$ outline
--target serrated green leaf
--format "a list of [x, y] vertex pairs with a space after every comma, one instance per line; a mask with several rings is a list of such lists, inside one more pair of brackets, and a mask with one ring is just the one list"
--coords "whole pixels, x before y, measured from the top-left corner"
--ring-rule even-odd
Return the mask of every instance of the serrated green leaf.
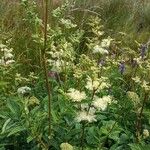
[[12, 118], [10, 118], [6, 120], [2, 128], [2, 130], [1, 134], [3, 134], [5, 131], [8, 124], [10, 123], [11, 119]]
[[17, 126], [16, 128], [15, 126], [7, 136], [8, 137], [15, 134], [19, 132], [21, 132], [27, 129], [22, 126]]
[[16, 116], [18, 116], [20, 113], [20, 106], [17, 104], [18, 103], [13, 100], [8, 100], [7, 103], [7, 105], [11, 112]]
[[27, 139], [27, 143], [30, 143], [34, 138], [31, 136], [30, 135]]

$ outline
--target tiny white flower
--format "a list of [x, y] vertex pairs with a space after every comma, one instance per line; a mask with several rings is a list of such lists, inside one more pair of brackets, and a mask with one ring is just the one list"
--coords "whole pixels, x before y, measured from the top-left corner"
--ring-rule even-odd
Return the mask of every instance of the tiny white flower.
[[76, 119], [75, 119], [77, 122], [86, 121], [90, 123], [97, 121], [96, 119], [96, 115], [94, 115], [94, 114], [89, 112], [89, 113], [86, 111], [80, 111], [77, 115]]
[[13, 49], [12, 48], [8, 49], [6, 45], [1, 44], [0, 46], [0, 50], [4, 53], [2, 53], [3, 55], [0, 60], [0, 65], [6, 66], [11, 64], [15, 62], [12, 58], [14, 57], [12, 53]]
[[72, 88], [68, 90], [67, 97], [68, 95], [71, 100], [72, 98], [72, 101], [76, 102], [80, 102], [84, 99], [86, 99], [86, 95], [85, 92], [81, 92], [75, 89]]
[[94, 107], [90, 107], [89, 112], [89, 114], [95, 114], [96, 110]]
[[103, 55], [106, 54], [108, 54], [108, 51], [104, 48], [98, 45], [96, 45], [93, 49], [93, 53], [99, 53]]
[[87, 85], [85, 87], [90, 90], [94, 90], [98, 89], [99, 85], [100, 85], [100, 81], [97, 79], [93, 81], [89, 76], [87, 79]]
[[143, 132], [143, 137], [146, 138], [150, 136], [148, 135], [150, 135], [148, 130], [146, 129], [144, 129]]
[[27, 93], [31, 91], [31, 88], [27, 86], [22, 87], [18, 88], [17, 93], [21, 95], [25, 95], [23, 94]]
[[6, 60], [6, 65], [9, 65], [15, 62], [15, 60], [8, 60], [7, 62]]
[[87, 110], [89, 106], [88, 103], [85, 103], [81, 104], [81, 110]]
[[104, 88], [109, 88], [110, 86], [110, 84], [106, 82], [102, 82], [99, 87], [99, 90], [106, 89]]
[[94, 107], [103, 111], [107, 108], [108, 103], [105, 101], [102, 100], [104, 99], [97, 97], [93, 98], [96, 100], [93, 101], [93, 105]]
[[104, 34], [104, 31], [98, 31], [98, 35], [100, 36]]
[[[61, 72], [62, 70], [63, 65], [64, 67], [64, 61], [62, 60], [57, 59], [57, 60], [48, 59], [47, 62], [48, 62], [51, 67], [52, 65], [52, 69], [51, 70], [55, 72]], [[66, 61], [65, 64], [66, 65], [68, 65]]]
[[148, 82], [144, 80], [141, 85], [141, 86], [145, 91], [149, 91], [150, 89], [149, 82]]
[[107, 39], [103, 39], [101, 43], [101, 47], [105, 48], [109, 48], [110, 44], [113, 39], [112, 40], [109, 36]]
[[0, 65], [4, 65], [5, 63], [4, 59], [0, 59]]
[[94, 53], [98, 53], [100, 48], [102, 48], [98, 45], [96, 45], [95, 47], [94, 45], [93, 52]]
[[5, 45], [4, 44], [0, 44], [0, 47], [1, 49], [5, 47]]
[[96, 90], [96, 92], [100, 92], [99, 91], [104, 89], [105, 88], [111, 87], [110, 86], [110, 84], [106, 82], [108, 79], [104, 77], [98, 78], [92, 80], [92, 78], [88, 77], [87, 79], [87, 83], [85, 87], [89, 90], [94, 91], [92, 90]]
[[141, 83], [141, 81], [139, 77], [137, 76], [131, 79], [136, 83]]
[[112, 100], [112, 98], [109, 94], [108, 96], [104, 96], [102, 97], [103, 101], [105, 101], [109, 104], [111, 104]]
[[73, 146], [68, 143], [61, 143], [60, 147], [61, 149], [62, 150], [73, 150]]
[[5, 59], [9, 59], [14, 57], [12, 53], [5, 53], [4, 55]]
[[94, 98], [93, 105], [94, 107], [103, 111], [107, 108], [108, 104], [111, 104], [112, 100], [111, 96], [104, 96], [101, 98], [100, 98], [96, 96]]
[[3, 51], [5, 53], [10, 53], [14, 50], [12, 48], [8, 49], [7, 47], [6, 49], [6, 46], [0, 50]]

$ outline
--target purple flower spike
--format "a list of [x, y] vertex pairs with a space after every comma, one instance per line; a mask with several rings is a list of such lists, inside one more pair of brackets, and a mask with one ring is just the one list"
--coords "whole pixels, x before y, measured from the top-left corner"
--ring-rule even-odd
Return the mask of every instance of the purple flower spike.
[[48, 75], [49, 77], [55, 79], [56, 79], [57, 73], [58, 72], [50, 71], [49, 70]]
[[119, 66], [119, 70], [121, 74], [123, 74], [125, 70], [125, 63], [123, 62], [121, 62]]
[[146, 54], [147, 50], [147, 44], [142, 44], [140, 50], [141, 52], [141, 54], [142, 60]]
[[100, 67], [101, 66], [104, 66], [105, 62], [104, 59], [101, 59], [99, 62]]

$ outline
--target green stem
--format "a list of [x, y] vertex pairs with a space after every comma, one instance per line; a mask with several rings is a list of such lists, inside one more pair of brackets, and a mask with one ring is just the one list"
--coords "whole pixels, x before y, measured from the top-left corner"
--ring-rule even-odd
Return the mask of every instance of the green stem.
[[91, 100], [91, 101], [88, 108], [87, 113], [88, 115], [92, 104], [92, 102], [94, 98], [96, 90], [94, 88], [93, 90]]
[[81, 137], [81, 150], [84, 150], [84, 139], [85, 127], [85, 122], [82, 122], [82, 126]]
[[146, 92], [144, 98], [141, 109], [139, 114], [137, 114], [136, 128], [136, 134], [137, 142], [141, 141], [140, 140], [140, 136], [142, 128], [142, 117], [145, 104], [147, 100], [147, 94]]

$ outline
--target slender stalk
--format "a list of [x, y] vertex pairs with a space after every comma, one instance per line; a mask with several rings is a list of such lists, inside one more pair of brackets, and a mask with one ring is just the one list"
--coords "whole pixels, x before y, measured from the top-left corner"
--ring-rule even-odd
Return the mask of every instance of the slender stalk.
[[44, 44], [42, 53], [43, 67], [45, 77], [46, 87], [48, 95], [48, 112], [49, 128], [49, 138], [51, 135], [51, 91], [49, 82], [48, 77], [48, 72], [47, 65], [46, 56], [47, 40], [47, 31], [48, 15], [48, 0], [45, 0], [44, 7], [45, 8], [44, 11]]
[[85, 122], [82, 122], [82, 126], [81, 139], [81, 150], [84, 150], [84, 139], [85, 127]]
[[141, 141], [140, 140], [140, 136], [142, 128], [142, 117], [145, 104], [147, 100], [147, 96], [148, 96], [146, 92], [145, 94], [142, 106], [140, 111], [138, 115], [137, 113], [136, 129], [136, 132], [137, 142]]
[[[82, 126], [81, 131], [82, 129], [81, 134], [81, 150], [84, 150], [84, 143], [85, 129], [85, 122], [82, 122]], [[91, 100], [92, 101], [93, 100], [96, 90], [93, 89]], [[92, 102], [89, 104], [89, 106], [87, 111], [87, 115], [88, 115], [92, 104]]]
[[96, 90], [94, 88], [93, 90], [91, 99], [91, 103], [89, 105], [87, 112], [88, 115], [91, 107], [92, 103], [92, 102], [94, 98]]

